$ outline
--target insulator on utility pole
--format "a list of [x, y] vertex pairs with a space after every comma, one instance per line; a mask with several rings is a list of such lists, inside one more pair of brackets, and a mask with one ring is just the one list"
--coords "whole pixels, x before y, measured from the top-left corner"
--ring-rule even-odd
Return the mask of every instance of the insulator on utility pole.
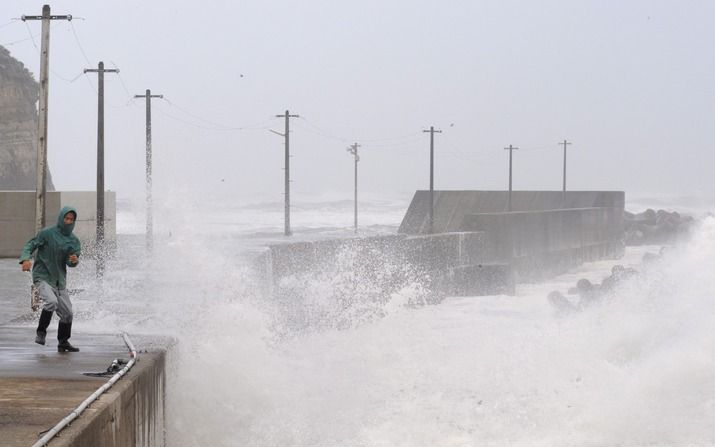
[[39, 99], [38, 104], [38, 132], [36, 170], [35, 230], [37, 232], [44, 227], [46, 222], [45, 207], [47, 164], [48, 108], [49, 86], [49, 60], [50, 26], [50, 20], [72, 20], [72, 15], [50, 15], [50, 5], [44, 5], [41, 16], [21, 15], [22, 21], [33, 20], [42, 20], [41, 35]]
[[152, 95], [150, 89], [147, 89], [144, 95], [134, 95], [134, 98], [146, 98], [146, 167], [145, 169], [146, 179], [146, 244], [147, 250], [151, 252], [153, 248], [153, 207], [152, 184], [152, 162], [151, 109], [151, 98], [163, 98], [163, 95]]
[[98, 74], [98, 116], [97, 139], [97, 175], [96, 198], [96, 233], [97, 277], [102, 278], [104, 270], [104, 201], [104, 73], [119, 73], [119, 69], [105, 69], [103, 61], [100, 61], [97, 69], [84, 69], [84, 73], [92, 72]]

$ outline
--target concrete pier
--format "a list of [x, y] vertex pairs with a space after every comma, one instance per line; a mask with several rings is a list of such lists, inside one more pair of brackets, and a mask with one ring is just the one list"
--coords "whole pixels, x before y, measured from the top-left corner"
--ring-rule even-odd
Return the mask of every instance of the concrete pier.
[[[48, 430], [65, 417], [111, 377], [88, 377], [83, 372], [104, 372], [114, 359], [129, 360], [129, 353], [120, 335], [74, 334], [71, 340], [81, 348], [80, 353], [57, 353], [55, 331], [51, 325], [46, 347], [34, 344], [34, 328], [26, 326], [0, 326], [0, 443], [4, 446], [31, 446]], [[139, 351], [150, 345], [149, 352], [142, 352], [133, 368], [47, 445], [51, 446], [161, 446], [164, 441], [164, 368], [166, 343], [158, 343], [140, 338], [132, 340]]]

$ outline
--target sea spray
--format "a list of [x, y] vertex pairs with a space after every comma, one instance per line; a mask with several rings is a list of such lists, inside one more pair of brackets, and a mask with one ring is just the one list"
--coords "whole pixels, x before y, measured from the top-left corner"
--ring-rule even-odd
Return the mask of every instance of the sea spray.
[[[177, 342], [169, 361], [167, 407], [169, 445], [184, 446], [280, 445], [315, 446], [616, 445], [714, 445], [715, 379], [713, 324], [715, 287], [715, 221], [707, 218], [687, 245], [667, 253], [637, 279], [624, 283], [611, 298], [578, 314], [558, 317], [547, 302], [545, 292], [573, 280], [573, 272], [542, 285], [519, 286], [516, 296], [448, 298], [436, 306], [410, 306], [424, 291], [418, 281], [408, 281], [386, 294], [377, 293], [378, 276], [355, 289], [349, 252], [332, 270], [299, 279], [313, 312], [297, 326], [287, 317], [295, 308], [257, 293], [248, 263], [240, 262], [243, 241], [194, 231], [189, 220], [172, 228], [170, 243], [158, 245], [154, 257], [142, 259], [140, 246], [120, 252], [100, 294], [91, 288], [77, 297], [78, 307], [93, 310], [80, 315], [79, 327], [104, 331], [116, 329], [173, 336]], [[594, 276], [611, 268], [602, 262], [579, 269]]]

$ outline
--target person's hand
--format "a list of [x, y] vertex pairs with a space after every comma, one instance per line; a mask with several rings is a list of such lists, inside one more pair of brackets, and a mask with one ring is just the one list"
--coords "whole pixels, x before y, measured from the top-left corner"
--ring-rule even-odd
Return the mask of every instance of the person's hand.
[[22, 262], [22, 270], [23, 272], [27, 272], [31, 271], [32, 263], [30, 260], [26, 260]]
[[75, 254], [73, 254], [69, 256], [69, 260], [71, 264], [76, 264], [78, 261], [78, 256]]

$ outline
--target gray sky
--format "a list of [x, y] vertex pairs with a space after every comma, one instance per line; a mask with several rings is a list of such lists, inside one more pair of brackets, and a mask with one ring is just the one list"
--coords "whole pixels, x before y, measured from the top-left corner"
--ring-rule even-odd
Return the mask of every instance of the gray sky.
[[[709, 1], [359, 1], [153, 1], [125, 0], [121, 2], [53, 1], [52, 14], [72, 14], [85, 20], [53, 23], [51, 46], [49, 161], [58, 189], [93, 189], [95, 184], [96, 122], [96, 74], [77, 77], [88, 66], [80, 46], [94, 68], [100, 59], [110, 68], [119, 67], [121, 76], [106, 74], [106, 185], [123, 197], [140, 197], [144, 187], [144, 102], [128, 98], [149, 88], [170, 100], [153, 102], [155, 184], [160, 195], [172, 188], [214, 191], [280, 202], [283, 185], [283, 141], [266, 129], [283, 130], [283, 121], [273, 117], [287, 109], [302, 116], [291, 123], [293, 199], [318, 195], [351, 198], [353, 161], [344, 148], [355, 140], [362, 145], [360, 168], [361, 190], [376, 194], [403, 194], [428, 186], [429, 136], [421, 131], [433, 125], [445, 132], [436, 136], [436, 189], [505, 189], [509, 159], [502, 148], [511, 144], [521, 148], [514, 156], [514, 189], [561, 189], [562, 151], [556, 142], [569, 139], [569, 189], [623, 189], [630, 193], [708, 193], [715, 187], [712, 124], [715, 114], [715, 60], [713, 56], [715, 2]], [[3, 0], [0, 6], [0, 41], [35, 74], [39, 73], [39, 54], [29, 37], [27, 25], [11, 18], [41, 13], [42, 1]], [[33, 34], [40, 35], [40, 22], [26, 22]]]

